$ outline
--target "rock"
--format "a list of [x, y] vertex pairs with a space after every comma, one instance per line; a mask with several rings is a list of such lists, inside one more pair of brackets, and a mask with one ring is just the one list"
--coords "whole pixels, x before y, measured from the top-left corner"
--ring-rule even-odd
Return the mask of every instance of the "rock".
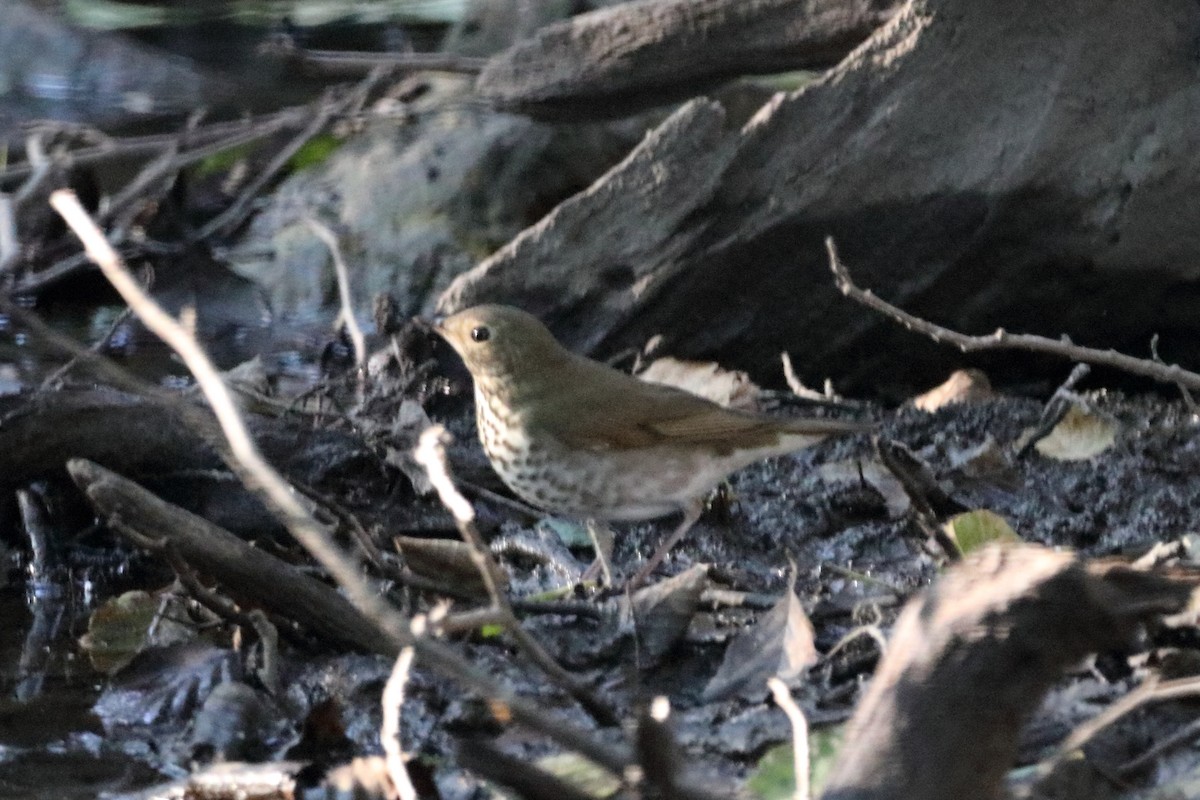
[[[821, 239], [832, 233], [858, 282], [914, 313], [975, 334], [1002, 326], [1143, 353], [1152, 332], [1161, 332], [1164, 359], [1200, 362], [1200, 294], [1178, 288], [1195, 277], [1199, 259], [1200, 131], [1191, 121], [1200, 99], [1191, 31], [1200, 25], [1200, 9], [1186, 2], [1020, 3], [1001, 7], [978, 0], [910, 0], [866, 42], [816, 82], [791, 93], [780, 93], [740, 130], [721, 130], [720, 109], [702, 102], [683, 107], [646, 140], [632, 157], [450, 286], [440, 304], [447, 311], [484, 299], [521, 305], [546, 316], [567, 344], [604, 356], [664, 335], [661, 353], [748, 369], [754, 379], [779, 384], [779, 351], [789, 350], [806, 382], [836, 374], [840, 388], [904, 391], [936, 380], [962, 363], [958, 352], [928, 342], [840, 297], [833, 287]], [[1048, 373], [1045, 362], [1017, 356], [972, 359], [1000, 381]]]
[[228, 254], [234, 270], [263, 286], [276, 313], [311, 313], [336, 303], [336, 286], [329, 252], [304, 221], [306, 214], [336, 225], [350, 273], [355, 306], [366, 317], [374, 294], [387, 290], [397, 298], [404, 315], [430, 309], [434, 298], [452, 279], [595, 178], [625, 153], [647, 122], [641, 121], [615, 126], [550, 126], [473, 105], [468, 83], [460, 77], [428, 77], [429, 91], [413, 106], [414, 124], [385, 120], [374, 121], [363, 134], [347, 142], [323, 164], [288, 178], [271, 198], [242, 241]]

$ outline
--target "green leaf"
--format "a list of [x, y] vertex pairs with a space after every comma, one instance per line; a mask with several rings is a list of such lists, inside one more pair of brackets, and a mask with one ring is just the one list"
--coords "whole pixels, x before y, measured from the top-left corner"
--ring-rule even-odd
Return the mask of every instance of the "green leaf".
[[314, 137], [304, 144], [289, 160], [288, 165], [292, 170], [300, 170], [316, 166], [326, 161], [342, 144], [343, 140], [332, 134], [322, 134]]
[[537, 766], [592, 797], [600, 799], [614, 796], [621, 789], [621, 781], [605, 769], [576, 753], [564, 753], [542, 757], [535, 762]]
[[[747, 781], [747, 786], [752, 796], [760, 800], [792, 800], [795, 787], [793, 749], [790, 742], [773, 747], [759, 761], [754, 772]], [[831, 771], [844, 736], [845, 725], [839, 725], [810, 730], [808, 739], [809, 753], [809, 797], [819, 797]]]
[[748, 780], [747, 787], [754, 797], [764, 800], [789, 800], [793, 797], [795, 784], [792, 745], [788, 743], [773, 747], [759, 760], [754, 772]]
[[961, 554], [966, 555], [991, 543], [1012, 543], [1022, 541], [1005, 519], [996, 513], [986, 509], [979, 509], [954, 516], [945, 523], [943, 529], [957, 545]]

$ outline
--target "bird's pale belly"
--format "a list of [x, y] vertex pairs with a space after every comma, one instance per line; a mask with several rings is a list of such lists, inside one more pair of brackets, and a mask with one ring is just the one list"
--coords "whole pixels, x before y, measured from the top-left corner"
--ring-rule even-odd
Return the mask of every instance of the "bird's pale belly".
[[631, 451], [627, 452], [566, 450], [553, 444], [541, 443], [514, 455], [508, 464], [499, 464], [493, 458], [493, 465], [509, 487], [525, 501], [558, 514], [615, 521], [630, 521], [650, 519], [673, 513], [709, 489], [721, 476], [711, 479], [698, 473], [707, 472], [693, 454], [668, 451], [659, 452]]
[[616, 521], [630, 521], [650, 519], [673, 513], [704, 493], [723, 478], [726, 472], [697, 452], [667, 448], [647, 450], [588, 450], [566, 447], [550, 439], [529, 440], [515, 419], [500, 418], [504, 408], [477, 394], [477, 419], [481, 441], [492, 465], [504, 482], [524, 501], [556, 514]]

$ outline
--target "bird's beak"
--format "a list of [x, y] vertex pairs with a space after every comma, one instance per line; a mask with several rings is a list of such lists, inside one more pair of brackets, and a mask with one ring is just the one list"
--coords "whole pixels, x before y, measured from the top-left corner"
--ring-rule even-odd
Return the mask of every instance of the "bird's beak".
[[433, 318], [429, 319], [422, 317], [413, 317], [414, 323], [421, 328], [435, 333], [442, 334], [444, 330], [443, 324], [446, 317], [443, 315], [438, 315]]

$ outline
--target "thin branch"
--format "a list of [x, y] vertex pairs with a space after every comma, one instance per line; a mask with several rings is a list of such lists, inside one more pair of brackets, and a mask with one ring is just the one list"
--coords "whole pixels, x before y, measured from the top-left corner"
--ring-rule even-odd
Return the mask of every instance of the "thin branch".
[[[125, 308], [115, 317], [104, 334], [99, 338], [88, 348], [91, 353], [99, 355], [111, 340], [118, 330], [129, 320], [132, 315], [131, 309]], [[39, 385], [38, 391], [45, 391], [58, 384], [66, 375], [80, 363], [80, 358], [72, 357], [49, 374]]]
[[[182, 143], [193, 147], [180, 156], [199, 159], [216, 152], [267, 137], [279, 131], [301, 126], [310, 121], [313, 112], [306, 106], [288, 108], [262, 117], [216, 123], [188, 130]], [[182, 139], [177, 132], [134, 137], [118, 138], [103, 137], [98, 143], [72, 151], [68, 150], [51, 158], [39, 150], [44, 159], [41, 163], [30, 155], [25, 163], [13, 165], [0, 172], [0, 180], [5, 181], [32, 176], [44, 171], [56, 160], [76, 165], [90, 164], [118, 157], [153, 156]], [[23, 199], [24, 186], [17, 194], [18, 202]], [[45, 131], [37, 131], [34, 136], [45, 136]]]
[[230, 206], [207, 223], [196, 234], [196, 240], [204, 240], [215, 234], [228, 235], [241, 224], [249, 213], [249, 205], [258, 194], [287, 164], [308, 141], [323, 131], [335, 113], [340, 111], [353, 95], [334, 102], [322, 102], [307, 126], [303, 129], [277, 153], [261, 172], [243, 188], [237, 199]]
[[341, 317], [353, 346], [356, 366], [360, 374], [365, 369], [366, 353], [365, 336], [355, 317], [350, 288], [349, 272], [336, 235], [327, 225], [307, 215], [303, 220], [313, 232], [329, 249], [335, 270], [341, 306]]
[[410, 646], [401, 650], [382, 694], [382, 721], [380, 737], [388, 772], [400, 800], [416, 800], [417, 794], [406, 769], [404, 756], [400, 743], [400, 720], [405, 688], [407, 683], [415, 651]]
[[1117, 770], [1118, 775], [1122, 777], [1129, 777], [1148, 767], [1156, 759], [1173, 749], [1196, 739], [1200, 736], [1200, 718], [1180, 728], [1166, 738], [1158, 742], [1141, 754], [1119, 766]]
[[792, 800], [809, 800], [809, 782], [808, 777], [810, 772], [807, 721], [802, 711], [794, 701], [785, 683], [777, 677], [772, 677], [767, 680], [767, 684], [772, 693], [774, 701], [786, 714], [791, 725], [793, 741], [793, 768], [795, 785]]
[[1048, 774], [1057, 764], [1088, 743], [1102, 730], [1133, 711], [1146, 705], [1169, 700], [1200, 695], [1200, 678], [1191, 677], [1162, 682], [1152, 676], [1143, 684], [1090, 719], [1077, 726], [1059, 746], [1051, 757], [1039, 765], [1038, 772], [1043, 775]]
[[474, 525], [474, 512], [469, 502], [455, 488], [447, 469], [444, 450], [444, 440], [449, 436], [441, 425], [432, 425], [421, 434], [418, 446], [414, 454], [417, 462], [425, 468], [431, 484], [437, 492], [442, 503], [453, 515], [462, 538], [470, 546], [472, 557], [483, 581], [494, 609], [501, 614], [505, 628], [515, 639], [522, 652], [552, 680], [569, 692], [597, 721], [607, 725], [616, 724], [619, 719], [614, 711], [593, 694], [585, 684], [555, 661], [542, 646], [520, 623], [503, 588], [506, 578]]
[[840, 260], [833, 237], [827, 237], [825, 241], [829, 262], [837, 287], [844, 295], [916, 332], [927, 336], [936, 342], [950, 344], [965, 352], [1007, 349], [1025, 350], [1122, 370], [1129, 373], [1193, 390], [1200, 390], [1200, 374], [1186, 370], [1175, 364], [1169, 365], [1120, 353], [1113, 350], [1103, 350], [1075, 345], [1066, 339], [1056, 340], [1032, 334], [1012, 334], [1001, 328], [989, 335], [972, 336], [953, 331], [915, 316], [883, 300], [870, 291], [859, 287], [852, 280], [844, 263]]
[[306, 67], [329, 73], [362, 73], [380, 67], [411, 71], [434, 71], [473, 75], [480, 73], [487, 62], [487, 58], [463, 56], [440, 52], [412, 52], [378, 53], [347, 51], [317, 50], [299, 47], [289, 38], [273, 41], [261, 48], [261, 52], [294, 60]]

